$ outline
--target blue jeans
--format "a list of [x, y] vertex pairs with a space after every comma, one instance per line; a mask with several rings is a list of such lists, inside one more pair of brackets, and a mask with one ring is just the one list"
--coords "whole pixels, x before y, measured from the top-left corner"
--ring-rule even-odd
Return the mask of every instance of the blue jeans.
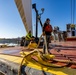
[[30, 42], [30, 40], [25, 40], [24, 45], [24, 46], [28, 46]]

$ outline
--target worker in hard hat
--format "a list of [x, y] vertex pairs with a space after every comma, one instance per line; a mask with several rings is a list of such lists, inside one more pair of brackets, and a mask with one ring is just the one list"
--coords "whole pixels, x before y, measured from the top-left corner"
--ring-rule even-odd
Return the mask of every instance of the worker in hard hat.
[[31, 31], [29, 31], [26, 36], [25, 39], [25, 46], [26, 46], [30, 43], [32, 36], [32, 35]]
[[[49, 41], [50, 41], [50, 37], [53, 30], [52, 25], [50, 25], [50, 19], [49, 18], [46, 19], [45, 23], [44, 23], [44, 26], [43, 26], [43, 35], [44, 35], [44, 38], [46, 36], [46, 38], [44, 39], [44, 42], [46, 40], [46, 43], [44, 43], [44, 45], [43, 45], [43, 53], [46, 53], [46, 49], [48, 50], [49, 53], [48, 47], [49, 48]], [[47, 48], [46, 48], [46, 45], [47, 45]], [[46, 43], [47, 43], [47, 44]]]

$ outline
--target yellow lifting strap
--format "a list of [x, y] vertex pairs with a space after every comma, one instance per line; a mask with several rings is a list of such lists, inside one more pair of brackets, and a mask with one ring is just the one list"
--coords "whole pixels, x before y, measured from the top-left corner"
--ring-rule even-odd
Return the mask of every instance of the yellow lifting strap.
[[[28, 64], [30, 60], [31, 63], [32, 60], [30, 59], [32, 59], [31, 56], [32, 54], [32, 56], [36, 56], [38, 59], [38, 63], [45, 66], [46, 65], [47, 66], [58, 67], [62, 67], [59, 65], [52, 64], [48, 62], [47, 62], [44, 60], [43, 59], [49, 60], [53, 60], [54, 57], [55, 59], [55, 55], [51, 55], [47, 53], [49, 52], [46, 50], [47, 51], [46, 54], [41, 54], [39, 50], [38, 49], [40, 42], [41, 38], [43, 34], [40, 36], [40, 38], [38, 44], [38, 45], [35, 43], [33, 43], [33, 46], [31, 46], [32, 45], [30, 43], [29, 48], [30, 46], [33, 47], [35, 47], [37, 48], [33, 50], [35, 51], [31, 51], [30, 53], [26, 54], [26, 52], [21, 52], [21, 54], [23, 57], [23, 59], [20, 65], [19, 71], [18, 74], [19, 75], [21, 74], [20, 70], [22, 65], [24, 61]], [[47, 45], [46, 37], [45, 35], [45, 42]], [[46, 44], [46, 49], [48, 49], [47, 46]], [[33, 61], [33, 63], [34, 63], [34, 62]]]
[[36, 48], [37, 47], [37, 43], [33, 42], [33, 43], [30, 42], [28, 46], [28, 48]]

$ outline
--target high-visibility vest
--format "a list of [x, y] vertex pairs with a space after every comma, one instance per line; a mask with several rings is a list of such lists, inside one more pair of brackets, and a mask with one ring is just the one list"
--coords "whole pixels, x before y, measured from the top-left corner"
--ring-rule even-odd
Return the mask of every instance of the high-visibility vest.
[[28, 33], [25, 38], [26, 40], [30, 40], [32, 36], [32, 34]]

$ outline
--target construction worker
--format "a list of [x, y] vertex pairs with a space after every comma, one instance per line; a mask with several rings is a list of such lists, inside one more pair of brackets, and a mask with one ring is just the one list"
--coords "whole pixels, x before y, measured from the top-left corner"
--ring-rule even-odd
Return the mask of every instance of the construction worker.
[[30, 43], [32, 36], [31, 31], [29, 31], [26, 36], [25, 39], [25, 46], [26, 46]]
[[43, 34], [45, 39], [43, 40], [47, 42], [45, 44], [44, 42], [43, 49], [43, 53], [46, 53], [46, 44], [47, 46], [48, 54], [49, 52], [48, 47], [49, 49], [49, 42], [51, 41], [50, 37], [51, 39], [51, 33], [53, 30], [51, 25], [50, 24], [50, 20], [51, 19], [47, 18], [44, 24], [43, 29]]

